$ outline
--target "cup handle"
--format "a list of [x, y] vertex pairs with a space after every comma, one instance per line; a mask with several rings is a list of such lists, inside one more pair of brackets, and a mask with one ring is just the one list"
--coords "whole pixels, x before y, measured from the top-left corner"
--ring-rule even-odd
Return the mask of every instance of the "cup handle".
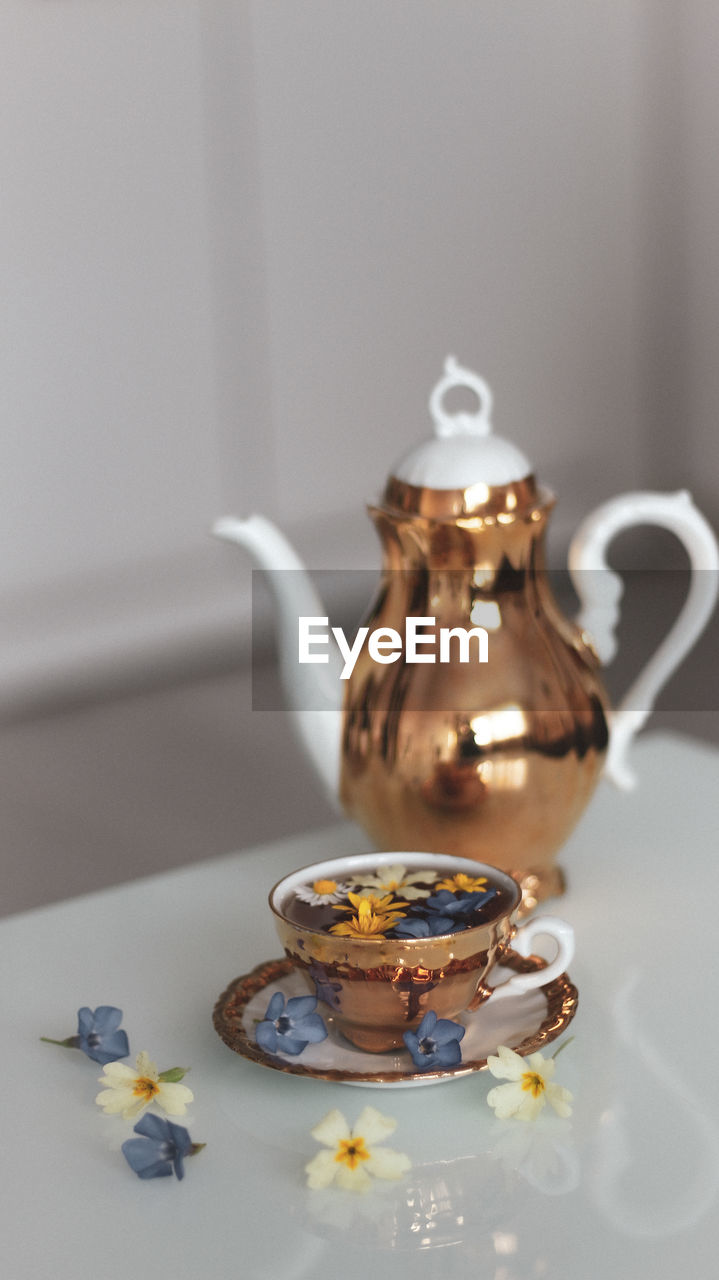
[[529, 919], [518, 927], [512, 941], [512, 946], [523, 958], [532, 955], [532, 944], [535, 937], [545, 935], [552, 937], [557, 945], [557, 955], [542, 968], [525, 974], [515, 974], [489, 992], [493, 1000], [514, 995], [544, 986], [563, 973], [572, 960], [575, 952], [575, 942], [574, 931], [571, 925], [557, 917], [547, 915]]

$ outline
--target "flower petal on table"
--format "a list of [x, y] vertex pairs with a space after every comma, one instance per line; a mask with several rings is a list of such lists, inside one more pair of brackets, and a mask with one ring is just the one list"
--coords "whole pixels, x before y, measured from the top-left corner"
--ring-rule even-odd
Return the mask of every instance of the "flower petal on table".
[[334, 1150], [338, 1145], [340, 1141], [349, 1139], [351, 1135], [348, 1123], [342, 1113], [337, 1109], [332, 1109], [311, 1131], [311, 1135], [318, 1141]]
[[487, 1102], [494, 1110], [497, 1117], [501, 1119], [507, 1118], [515, 1114], [521, 1108], [525, 1098], [529, 1096], [522, 1088], [519, 1081], [497, 1086], [490, 1090], [487, 1096]]
[[564, 1087], [550, 1081], [546, 1086], [546, 1093], [547, 1099], [559, 1116], [566, 1118], [572, 1114], [572, 1108], [571, 1104], [573, 1097], [571, 1091]]
[[142, 1051], [137, 1055], [136, 1064], [136, 1071], [137, 1075], [151, 1078], [156, 1081], [158, 1077], [158, 1071], [157, 1064], [151, 1060], [146, 1051]]
[[149, 1179], [160, 1176], [172, 1176], [173, 1170], [172, 1162], [165, 1156], [158, 1156], [158, 1147], [156, 1143], [140, 1137], [126, 1140], [122, 1145], [122, 1149], [128, 1162], [135, 1173], [142, 1179]]
[[[96, 1095], [95, 1102], [102, 1107], [105, 1114], [123, 1114], [132, 1115], [136, 1102], [132, 1088], [115, 1088], [102, 1091]], [[140, 1107], [145, 1103], [140, 1100]]]
[[137, 1079], [139, 1072], [125, 1064], [117, 1061], [113, 1061], [105, 1065], [104, 1069], [104, 1075], [98, 1079], [104, 1084], [109, 1078], [119, 1086], [122, 1081], [133, 1082]]
[[86, 1037], [93, 1029], [95, 1024], [95, 1020], [93, 1012], [89, 1007], [83, 1007], [78, 1010], [78, 1035]]
[[179, 1083], [163, 1083], [155, 1100], [168, 1115], [179, 1116], [185, 1114], [188, 1104], [194, 1100], [194, 1093], [186, 1086]]
[[122, 1020], [122, 1010], [113, 1006], [98, 1006], [94, 1012], [94, 1030], [99, 1033], [105, 1035], [114, 1031], [119, 1027]]
[[498, 1046], [497, 1055], [490, 1055], [487, 1060], [487, 1064], [490, 1071], [496, 1078], [518, 1081], [527, 1069], [525, 1060], [518, 1054], [506, 1046]]
[[545, 1058], [541, 1052], [535, 1052], [525, 1059], [525, 1070], [536, 1072], [542, 1077], [545, 1082], [551, 1080], [555, 1074], [556, 1064], [553, 1057]]
[[[146, 1112], [134, 1127], [134, 1132], [157, 1141], [164, 1141], [167, 1136], [167, 1127], [169, 1123], [160, 1116], [151, 1112]], [[170, 1126], [175, 1130], [178, 1126]]]
[[397, 1125], [396, 1119], [382, 1115], [377, 1109], [369, 1105], [364, 1107], [358, 1118], [352, 1131], [354, 1136], [361, 1136], [368, 1147], [372, 1147], [375, 1142], [379, 1142], [386, 1137], [393, 1133]]

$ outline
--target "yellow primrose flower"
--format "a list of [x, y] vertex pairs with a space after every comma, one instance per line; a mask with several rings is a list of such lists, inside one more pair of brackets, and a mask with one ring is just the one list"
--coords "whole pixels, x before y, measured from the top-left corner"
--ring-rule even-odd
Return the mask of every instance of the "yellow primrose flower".
[[427, 870], [409, 873], [403, 864], [394, 864], [379, 868], [374, 875], [368, 875], [356, 881], [356, 887], [373, 892], [400, 894], [409, 900], [429, 896], [429, 887], [418, 887], [418, 883], [425, 886], [433, 885], [438, 873]]
[[464, 873], [458, 873], [444, 879], [435, 886], [435, 891], [446, 890], [453, 893], [460, 892], [479, 892], [485, 890], [487, 883], [487, 878], [483, 876], [479, 877], [474, 877]]
[[371, 937], [380, 937], [384, 936], [385, 931], [391, 929], [398, 920], [404, 917], [405, 913], [401, 911], [387, 910], [380, 912], [374, 912], [368, 900], [363, 899], [358, 902], [356, 913], [346, 920], [330, 927], [330, 933], [337, 936], [346, 936], [357, 939], [365, 939]]
[[174, 1116], [185, 1115], [187, 1104], [195, 1098], [191, 1090], [177, 1081], [186, 1073], [180, 1068], [174, 1068], [159, 1074], [156, 1065], [143, 1050], [137, 1057], [135, 1070], [117, 1061], [110, 1062], [104, 1068], [104, 1073], [99, 1082], [108, 1086], [97, 1095], [95, 1100], [106, 1114], [121, 1114], [125, 1118], [135, 1118], [152, 1103], [156, 1103], [166, 1114]]
[[323, 1189], [335, 1181], [345, 1189], [365, 1193], [371, 1188], [371, 1177], [392, 1180], [398, 1179], [412, 1166], [407, 1156], [378, 1144], [393, 1132], [397, 1123], [393, 1118], [384, 1116], [371, 1106], [365, 1106], [352, 1130], [339, 1109], [331, 1110], [311, 1132], [312, 1136], [327, 1149], [320, 1152], [305, 1167], [308, 1186], [312, 1189]]
[[370, 890], [357, 893], [350, 892], [346, 895], [351, 905], [344, 904], [338, 905], [333, 909], [347, 912], [358, 911], [362, 902], [367, 903], [372, 911], [377, 914], [383, 914], [389, 912], [394, 912], [409, 905], [406, 901], [397, 900], [392, 892], [380, 897]]
[[496, 1117], [503, 1119], [512, 1116], [525, 1121], [535, 1120], [548, 1100], [559, 1116], [566, 1117], [572, 1114], [572, 1095], [569, 1090], [553, 1082], [555, 1067], [554, 1057], [546, 1059], [539, 1051], [524, 1058], [506, 1046], [499, 1046], [496, 1056], [489, 1056], [486, 1062], [490, 1071], [497, 1079], [504, 1079], [510, 1082], [491, 1089], [487, 1096], [487, 1103], [494, 1109]]

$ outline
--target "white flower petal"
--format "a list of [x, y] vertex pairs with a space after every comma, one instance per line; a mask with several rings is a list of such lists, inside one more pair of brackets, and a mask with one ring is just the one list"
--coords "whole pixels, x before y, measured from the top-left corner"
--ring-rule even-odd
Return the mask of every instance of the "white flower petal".
[[523, 1104], [526, 1094], [518, 1082], [496, 1086], [490, 1090], [487, 1096], [487, 1102], [494, 1110], [497, 1118], [504, 1119], [516, 1114]]
[[129, 1119], [137, 1118], [149, 1105], [150, 1100], [146, 1095], [139, 1097], [133, 1097], [132, 1101], [125, 1107], [122, 1113], [123, 1117]]
[[496, 1078], [518, 1081], [527, 1069], [524, 1058], [506, 1046], [498, 1046], [497, 1055], [490, 1055], [487, 1060], [487, 1064], [490, 1071]]
[[371, 1148], [373, 1144], [381, 1141], [396, 1130], [397, 1122], [394, 1118], [385, 1116], [373, 1107], [368, 1105], [364, 1107], [357, 1120], [352, 1132], [352, 1137], [363, 1137], [367, 1148]]
[[103, 1070], [103, 1076], [99, 1077], [99, 1082], [107, 1084], [113, 1087], [124, 1086], [130, 1081], [136, 1080], [138, 1074], [136, 1070], [120, 1062], [115, 1061], [106, 1064]]
[[521, 1105], [515, 1114], [517, 1118], [526, 1121], [534, 1121], [538, 1116], [545, 1104], [545, 1095], [544, 1091], [534, 1096], [531, 1091], [525, 1090], [523, 1093], [523, 1100]]
[[547, 1099], [559, 1116], [566, 1117], [572, 1115], [572, 1108], [571, 1103], [573, 1099], [572, 1093], [567, 1088], [551, 1082], [546, 1086], [546, 1093]]
[[185, 1114], [188, 1103], [193, 1101], [194, 1095], [188, 1087], [179, 1083], [167, 1083], [161, 1082], [158, 1093], [152, 1098], [168, 1115], [181, 1116]]
[[149, 1078], [156, 1081], [158, 1078], [158, 1072], [157, 1065], [149, 1057], [146, 1051], [142, 1051], [137, 1055], [136, 1064], [137, 1074], [141, 1076]]
[[351, 1135], [346, 1119], [338, 1109], [333, 1109], [311, 1130], [311, 1134], [317, 1141], [331, 1148], [336, 1148], [340, 1141], [349, 1139]]
[[354, 1192], [365, 1193], [369, 1191], [372, 1185], [371, 1178], [361, 1163], [356, 1164], [353, 1170], [344, 1162], [338, 1164], [337, 1169], [336, 1180], [341, 1187]]
[[388, 1148], [374, 1147], [371, 1151], [369, 1160], [365, 1162], [364, 1166], [367, 1172], [380, 1179], [393, 1180], [398, 1179], [411, 1168], [411, 1162], [406, 1155]]
[[307, 1175], [307, 1185], [312, 1189], [321, 1189], [330, 1185], [338, 1172], [339, 1166], [331, 1150], [322, 1150], [304, 1167]]
[[525, 1060], [527, 1064], [527, 1069], [537, 1073], [546, 1081], [552, 1078], [554, 1074], [556, 1066], [555, 1062], [553, 1058], [545, 1058], [539, 1051], [528, 1056]]
[[132, 1089], [113, 1088], [104, 1090], [96, 1095], [95, 1102], [102, 1107], [106, 1114], [117, 1114], [123, 1112], [125, 1108], [133, 1102], [134, 1098], [134, 1094]]
[[407, 874], [407, 868], [402, 864], [395, 864], [386, 866], [377, 872], [377, 878], [382, 884], [393, 883], [401, 883]]

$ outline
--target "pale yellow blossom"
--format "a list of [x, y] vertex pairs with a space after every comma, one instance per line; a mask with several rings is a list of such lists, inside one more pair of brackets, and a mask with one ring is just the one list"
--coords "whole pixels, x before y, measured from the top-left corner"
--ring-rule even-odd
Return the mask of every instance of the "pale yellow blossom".
[[185, 1114], [188, 1103], [193, 1100], [194, 1095], [188, 1087], [175, 1081], [163, 1080], [158, 1072], [157, 1066], [144, 1051], [138, 1054], [135, 1069], [116, 1061], [108, 1063], [104, 1068], [99, 1082], [108, 1086], [97, 1095], [95, 1100], [106, 1114], [120, 1114], [125, 1118], [135, 1118], [153, 1102], [168, 1115], [181, 1116]]
[[365, 1193], [371, 1188], [373, 1178], [397, 1180], [412, 1167], [408, 1157], [380, 1144], [396, 1129], [396, 1120], [381, 1114], [373, 1107], [365, 1106], [352, 1130], [338, 1108], [330, 1111], [319, 1124], [312, 1129], [312, 1136], [327, 1149], [318, 1153], [305, 1167], [308, 1185], [311, 1189], [323, 1189], [336, 1182], [345, 1189]]
[[509, 1081], [509, 1083], [493, 1087], [487, 1095], [487, 1101], [499, 1119], [513, 1117], [527, 1121], [535, 1120], [547, 1101], [561, 1117], [568, 1117], [571, 1113], [572, 1095], [568, 1089], [553, 1082], [555, 1063], [554, 1058], [545, 1059], [539, 1051], [525, 1058], [505, 1046], [500, 1046], [495, 1054], [488, 1057], [487, 1066], [494, 1077]]
[[429, 870], [421, 870], [410, 873], [403, 864], [394, 864], [377, 868], [376, 874], [370, 874], [357, 878], [355, 883], [363, 897], [366, 891], [373, 893], [394, 894], [410, 900], [428, 896], [430, 890], [427, 886], [432, 885], [437, 878], [437, 873]]

